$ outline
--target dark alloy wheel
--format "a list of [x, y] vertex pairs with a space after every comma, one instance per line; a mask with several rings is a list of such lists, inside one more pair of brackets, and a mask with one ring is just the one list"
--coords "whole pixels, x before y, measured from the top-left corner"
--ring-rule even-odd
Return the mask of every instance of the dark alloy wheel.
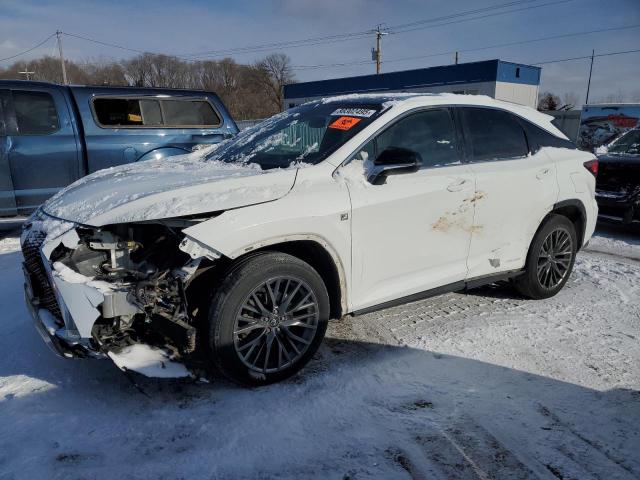
[[266, 374], [282, 371], [299, 361], [311, 344], [318, 328], [319, 308], [315, 294], [309, 285], [301, 279], [289, 276], [282, 276], [269, 279], [254, 289], [244, 300], [236, 316], [234, 331], [234, 344], [236, 352], [244, 364], [253, 371]]
[[264, 385], [282, 380], [296, 373], [309, 361], [319, 346], [326, 331], [330, 308], [327, 290], [321, 277], [310, 265], [296, 257], [278, 252], [259, 252], [239, 261], [224, 275], [213, 296], [209, 310], [208, 325], [208, 346], [213, 366], [230, 379], [246, 385]]
[[538, 256], [537, 271], [538, 282], [546, 289], [552, 289], [559, 285], [565, 278], [568, 274], [572, 263], [574, 252], [574, 247], [572, 237], [564, 227], [560, 226], [553, 230], [549, 233], [543, 242]]
[[536, 299], [548, 298], [558, 293], [563, 287], [567, 281], [573, 268], [578, 247], [577, 242], [577, 237], [574, 225], [568, 218], [560, 215], [550, 215], [535, 235], [529, 250], [523, 274], [516, 278], [514, 282], [517, 289], [525, 296]]

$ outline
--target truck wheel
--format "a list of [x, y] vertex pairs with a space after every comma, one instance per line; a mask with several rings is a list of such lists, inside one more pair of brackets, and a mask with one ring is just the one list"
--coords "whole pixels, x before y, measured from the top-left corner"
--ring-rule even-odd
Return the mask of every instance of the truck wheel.
[[208, 320], [208, 345], [211, 360], [214, 366], [229, 379], [242, 384], [256, 386], [269, 384], [288, 378], [304, 367], [317, 350], [325, 334], [330, 312], [329, 298], [323, 280], [313, 268], [302, 260], [287, 254], [276, 252], [265, 252], [253, 255], [238, 263], [230, 269], [212, 298]]
[[577, 248], [577, 237], [573, 223], [566, 217], [554, 214], [550, 216], [534, 237], [528, 254], [524, 273], [515, 279], [515, 285], [518, 291], [525, 296], [534, 299], [540, 299], [552, 297], [562, 289], [569, 277], [574, 265]]

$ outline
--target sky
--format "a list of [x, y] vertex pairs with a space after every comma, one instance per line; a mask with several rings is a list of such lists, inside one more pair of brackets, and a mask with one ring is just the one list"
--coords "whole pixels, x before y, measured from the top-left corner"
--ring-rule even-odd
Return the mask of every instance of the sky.
[[[368, 31], [381, 23], [390, 33], [382, 38], [382, 72], [451, 64], [454, 60], [454, 54], [434, 55], [459, 50], [460, 63], [497, 58], [527, 64], [591, 55], [592, 48], [598, 54], [640, 49], [640, 0], [540, 0], [520, 1], [509, 7], [455, 18], [458, 22], [422, 23], [413, 27], [397, 28], [401, 25], [504, 4], [510, 0], [266, 0], [262, 1], [234, 0], [136, 1], [112, 0], [108, 2], [65, 0], [56, 1], [0, 0], [0, 58], [8, 57], [32, 47], [57, 30], [137, 50], [178, 55], [190, 55], [243, 47]], [[291, 57], [297, 81], [305, 81], [375, 73], [375, 66], [369, 62], [376, 37], [372, 33], [292, 48], [268, 47], [261, 51], [238, 52], [228, 55], [241, 63], [250, 63], [271, 52], [283, 52]], [[640, 100], [640, 52], [597, 58], [594, 63], [590, 97], [594, 100]], [[567, 62], [542, 64], [541, 91], [549, 90], [561, 96], [572, 93], [581, 104], [585, 99], [590, 59], [581, 59]], [[79, 61], [128, 58], [136, 53], [64, 35], [63, 44], [66, 57]], [[621, 27], [630, 28], [473, 51], [465, 50], [547, 37]], [[51, 39], [39, 48], [17, 59], [0, 62], [5, 67], [15, 61], [57, 53], [55, 39]], [[354, 62], [367, 62], [363, 64], [335, 65]], [[207, 58], [222, 58], [209, 53]]]

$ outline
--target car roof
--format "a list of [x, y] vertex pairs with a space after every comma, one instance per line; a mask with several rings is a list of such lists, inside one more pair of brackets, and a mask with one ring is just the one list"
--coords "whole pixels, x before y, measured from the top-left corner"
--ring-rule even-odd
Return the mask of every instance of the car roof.
[[362, 94], [350, 94], [324, 98], [317, 101], [323, 103], [360, 104], [380, 104], [385, 107], [408, 109], [413, 107], [430, 106], [471, 106], [504, 109], [528, 120], [553, 134], [562, 138], [567, 137], [551, 124], [553, 117], [526, 106], [514, 103], [498, 100], [485, 95], [473, 95], [446, 93], [421, 93], [399, 92], [400, 93]]
[[387, 107], [412, 106], [418, 107], [423, 106], [446, 105], [472, 106], [500, 108], [509, 111], [538, 123], [548, 123], [554, 118], [527, 106], [495, 99], [485, 95], [464, 95], [452, 93], [420, 93], [400, 92], [398, 93], [373, 93], [342, 95], [323, 98], [318, 102], [327, 103], [350, 103], [357, 104], [366, 103], [381, 104]]

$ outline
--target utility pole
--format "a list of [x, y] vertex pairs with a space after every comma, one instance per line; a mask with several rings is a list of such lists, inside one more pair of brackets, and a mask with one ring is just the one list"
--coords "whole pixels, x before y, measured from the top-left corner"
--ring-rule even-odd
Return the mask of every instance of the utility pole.
[[456, 66], [458, 63], [458, 59], [459, 55], [457, 54], [460, 52], [456, 51], [455, 54], [455, 62]]
[[590, 70], [588, 79], [588, 83], [586, 95], [586, 99], [585, 104], [588, 104], [589, 100], [590, 86], [592, 75], [593, 66], [595, 53], [595, 50], [592, 50], [591, 62], [590, 66]]
[[68, 83], [64, 58], [62, 46], [62, 38], [61, 36], [63, 32], [57, 29], [56, 34], [60, 59], [62, 71], [63, 80], [63, 84], [67, 85]]
[[372, 58], [376, 63], [376, 74], [379, 74], [381, 71], [381, 39], [383, 35], [387, 35], [388, 33], [382, 31], [382, 24], [378, 24], [374, 32], [376, 35], [376, 48], [372, 52]]
[[25, 66], [24, 71], [17, 72], [20, 74], [25, 75], [26, 79], [26, 80], [30, 80], [30, 75], [35, 74], [35, 72], [33, 71], [29, 71], [27, 67], [27, 65], [25, 62]]

